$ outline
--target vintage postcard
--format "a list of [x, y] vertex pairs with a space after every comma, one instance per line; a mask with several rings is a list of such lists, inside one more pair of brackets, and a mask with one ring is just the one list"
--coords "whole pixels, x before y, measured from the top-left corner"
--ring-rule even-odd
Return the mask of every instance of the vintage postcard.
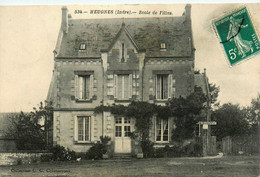
[[260, 69], [260, 45], [259, 41], [260, 23], [260, 3], [228, 4], [134, 4], [100, 5], [62, 5], [0, 6], [0, 144], [0, 176], [219, 176], [259, 176], [259, 155]]

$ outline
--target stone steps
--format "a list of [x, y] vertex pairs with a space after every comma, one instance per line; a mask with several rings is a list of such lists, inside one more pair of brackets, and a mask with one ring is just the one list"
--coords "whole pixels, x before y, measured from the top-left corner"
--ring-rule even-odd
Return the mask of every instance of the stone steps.
[[128, 159], [132, 158], [132, 155], [128, 153], [118, 153], [113, 155], [113, 159]]

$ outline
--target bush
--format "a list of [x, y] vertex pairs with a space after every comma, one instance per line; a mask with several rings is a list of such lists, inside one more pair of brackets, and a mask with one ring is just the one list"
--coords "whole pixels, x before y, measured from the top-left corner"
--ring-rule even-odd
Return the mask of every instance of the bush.
[[180, 157], [181, 155], [181, 151], [179, 147], [177, 146], [171, 147], [168, 145], [167, 145], [163, 148], [156, 148], [155, 150], [154, 157], [158, 158], [167, 157]]
[[106, 136], [105, 137], [101, 136], [100, 138], [101, 142], [94, 143], [91, 148], [90, 148], [86, 154], [86, 157], [89, 159], [100, 159], [104, 158], [102, 156], [108, 152], [108, 148], [107, 146], [108, 142], [112, 139], [110, 137]]
[[158, 148], [154, 149], [154, 153], [153, 157], [159, 158], [164, 157], [197, 157], [202, 156], [202, 143], [200, 138], [196, 139], [187, 145], [186, 146], [180, 145], [176, 145], [172, 147], [170, 147], [167, 145], [163, 148]]
[[149, 140], [145, 140], [147, 141], [141, 141], [141, 149], [142, 147], [144, 157], [147, 157], [145, 158], [149, 157], [153, 157], [154, 155], [154, 146], [153, 148], [154, 144], [154, 143]]
[[52, 161], [53, 157], [53, 154], [43, 154], [42, 156], [41, 154], [40, 161], [43, 162], [48, 162]]
[[65, 161], [76, 160], [77, 156], [76, 157], [76, 152], [72, 150], [68, 149], [70, 148], [65, 149], [65, 147], [58, 145], [55, 146], [50, 148], [50, 153], [51, 151], [52, 155], [46, 155], [48, 154], [41, 155], [41, 161], [47, 161], [47, 162], [52, 160], [55, 161]]
[[21, 165], [22, 164], [22, 160], [23, 159], [19, 158], [17, 160], [17, 165]]
[[192, 142], [188, 145], [185, 147], [185, 151], [186, 151], [188, 156], [190, 156], [197, 157], [202, 156], [203, 151], [201, 139], [197, 138], [196, 140]]

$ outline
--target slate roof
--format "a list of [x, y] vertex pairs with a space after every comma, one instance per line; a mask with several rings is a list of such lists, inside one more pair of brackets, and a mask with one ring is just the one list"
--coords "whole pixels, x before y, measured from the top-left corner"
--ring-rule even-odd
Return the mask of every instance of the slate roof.
[[[68, 33], [63, 34], [60, 50], [57, 57], [75, 57], [79, 56], [84, 57], [100, 57], [101, 55], [100, 50], [107, 50], [115, 38], [124, 23], [127, 30], [139, 48], [146, 50], [146, 57], [160, 57], [164, 56], [177, 57], [184, 57], [191, 56], [193, 47], [192, 44], [191, 27], [185, 20], [185, 16], [181, 16], [177, 17], [149, 18], [137, 18], [115, 19], [69, 19], [69, 26]], [[81, 43], [86, 43], [87, 47], [87, 52], [79, 52], [79, 47]], [[163, 52], [160, 49], [160, 43], [165, 42], [167, 46], [167, 50]]]

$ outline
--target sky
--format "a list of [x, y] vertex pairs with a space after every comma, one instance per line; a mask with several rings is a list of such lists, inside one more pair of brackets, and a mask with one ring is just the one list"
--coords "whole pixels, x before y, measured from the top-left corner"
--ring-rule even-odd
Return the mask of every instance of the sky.
[[[0, 112], [5, 112], [30, 111], [42, 101], [46, 99], [51, 79], [54, 64], [53, 51], [55, 47], [61, 22], [61, 5], [50, 6], [0, 6], [0, 40]], [[230, 102], [235, 104], [237, 103], [243, 106], [248, 106], [253, 98], [255, 98], [260, 91], [260, 54], [233, 67], [230, 67], [222, 48], [212, 26], [212, 20], [221, 16], [242, 6], [242, 4], [192, 4], [192, 23], [194, 43], [196, 49], [195, 58], [195, 68], [200, 70], [207, 69], [207, 74], [210, 83], [214, 83], [220, 87], [219, 100], [221, 104]], [[185, 4], [151, 5], [136, 5], [108, 5], [100, 6], [88, 5], [74, 6], [68, 5], [69, 13], [71, 13], [73, 19], [82, 18], [108, 18], [151, 17], [154, 15], [148, 15], [142, 16], [138, 15], [113, 15], [109, 16], [99, 15], [88, 15], [84, 14], [80, 15], [74, 14], [75, 10], [105, 9], [124, 10], [131, 10], [169, 11], [174, 14], [169, 16], [180, 16], [184, 12]], [[260, 30], [260, 4], [246, 4], [258, 35]], [[158, 14], [154, 17], [161, 17]]]

